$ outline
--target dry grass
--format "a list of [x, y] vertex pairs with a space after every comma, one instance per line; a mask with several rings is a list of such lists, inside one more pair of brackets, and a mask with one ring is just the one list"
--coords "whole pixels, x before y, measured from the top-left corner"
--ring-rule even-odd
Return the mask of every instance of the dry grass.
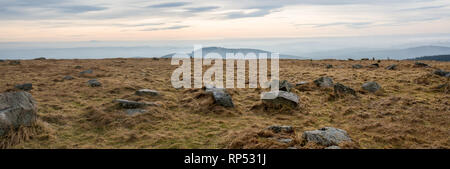
[[[351, 69], [352, 64], [370, 65], [374, 61], [314, 61], [284, 60], [280, 61], [280, 77], [292, 83], [303, 81], [312, 81], [322, 76], [332, 77], [334, 81], [353, 88], [357, 93], [357, 97], [335, 97], [332, 90], [323, 90], [312, 87], [305, 90], [294, 89], [293, 92], [299, 95], [301, 104], [298, 108], [286, 110], [267, 109], [261, 106], [260, 95], [263, 89], [228, 89], [236, 108], [224, 108], [214, 105], [212, 98], [199, 89], [176, 89], [171, 86], [170, 78], [172, 71], [178, 66], [171, 66], [168, 59], [104, 59], [100, 60], [31, 60], [21, 61], [21, 65], [9, 65], [5, 62], [0, 64], [0, 92], [9, 91], [15, 84], [26, 83], [34, 83], [31, 93], [38, 104], [38, 126], [22, 129], [1, 139], [1, 147], [16, 148], [285, 148], [298, 145], [286, 145], [272, 140], [277, 137], [289, 137], [298, 142], [303, 131], [316, 129], [326, 126], [330, 126], [346, 130], [359, 148], [450, 148], [450, 97], [448, 92], [448, 79], [431, 74], [434, 68], [450, 71], [450, 62], [425, 62], [433, 68], [413, 68], [413, 61], [381, 61], [380, 68]], [[131, 116], [127, 115], [111, 101], [115, 99], [126, 99], [140, 101], [156, 102], [162, 105], [146, 107], [147, 113]], [[269, 125], [289, 125], [294, 127], [296, 133], [280, 136], [262, 132]], [[375, 94], [367, 93], [361, 90], [361, 85], [368, 81], [377, 81], [385, 91]], [[142, 87], [157, 90], [163, 95], [159, 97], [137, 97], [133, 93]], [[87, 80], [94, 78], [104, 84], [100, 87], [92, 88], [87, 86]], [[79, 72], [92, 68], [95, 74], [79, 76]], [[398, 70], [387, 70], [383, 68], [391, 64], [398, 64]], [[306, 145], [298, 148], [322, 148], [315, 145]], [[67, 75], [74, 76], [74, 80], [60, 80]], [[334, 68], [326, 69], [325, 64], [332, 64]], [[435, 89], [441, 84], [447, 84], [445, 88]], [[354, 145], [343, 145], [344, 148], [354, 148]], [[77, 64], [83, 68], [76, 69]]]

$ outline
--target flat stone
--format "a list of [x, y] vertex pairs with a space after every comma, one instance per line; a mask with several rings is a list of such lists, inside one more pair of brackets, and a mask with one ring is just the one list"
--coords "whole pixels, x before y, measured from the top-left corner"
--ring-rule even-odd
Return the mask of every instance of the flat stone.
[[286, 143], [287, 144], [292, 142], [294, 140], [287, 138], [283, 139], [279, 139], [278, 141], [282, 143]]
[[141, 89], [137, 91], [136, 90], [135, 94], [141, 96], [145, 96], [143, 95], [150, 96], [158, 96], [159, 94], [159, 92], [155, 90], [145, 89]]
[[148, 105], [147, 103], [141, 102], [131, 101], [123, 99], [116, 99], [114, 102], [120, 103], [118, 104], [123, 108], [132, 109], [144, 107]]
[[354, 64], [356, 65], [352, 65], [352, 68], [356, 69], [360, 69], [364, 67], [363, 66], [359, 64]]
[[385, 68], [388, 70], [396, 70], [397, 66], [398, 65], [394, 64], [393, 65], [389, 65], [389, 66]]
[[266, 92], [262, 93], [262, 97], [261, 100], [262, 100], [264, 104], [266, 104], [277, 107], [283, 106], [287, 106], [294, 107], [298, 106], [299, 102], [299, 97], [295, 94], [290, 92], [282, 91], [277, 91], [273, 92]]
[[141, 114], [147, 112], [147, 110], [143, 109], [126, 109], [125, 112], [129, 115], [134, 115]]

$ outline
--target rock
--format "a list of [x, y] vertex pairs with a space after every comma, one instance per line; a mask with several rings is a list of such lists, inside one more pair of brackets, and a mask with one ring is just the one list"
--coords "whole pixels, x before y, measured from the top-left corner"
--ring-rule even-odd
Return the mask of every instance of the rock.
[[11, 60], [10, 62], [9, 60], [9, 65], [19, 65], [22, 63], [20, 61], [16, 60]]
[[5, 62], [5, 60], [0, 59], [0, 62]]
[[92, 79], [88, 81], [88, 85], [91, 87], [100, 87], [102, 84], [95, 79]]
[[327, 88], [329, 87], [333, 87], [333, 82], [331, 78], [327, 77], [320, 77], [320, 78], [314, 81], [314, 83], [315, 83], [317, 87]]
[[297, 83], [296, 82], [296, 86], [301, 86], [309, 84], [310, 83], [306, 81], [302, 81]]
[[326, 67], [328, 69], [333, 68], [333, 65], [329, 64], [327, 64]]
[[298, 149], [295, 147], [289, 147], [286, 149]]
[[428, 67], [430, 66], [424, 63], [419, 62], [415, 62], [414, 67]]
[[372, 93], [378, 91], [380, 88], [381, 90], [381, 86], [378, 83], [374, 82], [366, 82], [368, 83], [364, 83], [362, 86], [363, 89], [367, 91], [372, 92]]
[[15, 85], [15, 88], [20, 90], [29, 91], [33, 89], [32, 84], [30, 83], [27, 83], [23, 84]]
[[290, 143], [294, 140], [287, 138], [283, 138], [285, 139], [278, 139], [279, 142], [288, 144], [289, 143]]
[[369, 58], [361, 58], [361, 60], [369, 60]]
[[341, 143], [343, 142], [352, 141], [351, 139], [344, 130], [331, 127], [325, 127], [318, 130], [309, 131], [305, 131], [302, 136], [303, 140], [302, 144], [306, 144], [310, 142], [325, 146], [337, 146]]
[[336, 96], [341, 96], [349, 94], [356, 96], [356, 91], [351, 88], [346, 86], [339, 83], [336, 83], [334, 86], [334, 92]]
[[76, 68], [74, 69], [81, 69], [83, 67], [78, 65], [74, 67]]
[[89, 69], [90, 70], [87, 70], [80, 72], [80, 75], [91, 74], [93, 73], [93, 70]]
[[379, 68], [380, 67], [378, 63], [374, 63], [376, 64], [372, 64], [368, 67], [375, 68]]
[[293, 85], [288, 82], [287, 80], [284, 80], [280, 82], [279, 85], [279, 90], [281, 91], [285, 91], [290, 92], [290, 91], [293, 86]]
[[75, 79], [71, 76], [65, 76], [64, 75], [63, 80], [72, 80]]
[[348, 61], [354, 61], [354, 59], [348, 58]]
[[141, 96], [146, 96], [144, 95], [149, 96], [158, 96], [159, 94], [159, 92], [154, 90], [146, 89], [141, 89], [137, 91], [136, 90], [135, 94]]
[[356, 69], [360, 69], [364, 67], [363, 66], [359, 64], [354, 64], [356, 65], [352, 65], [352, 68]]
[[397, 66], [398, 65], [394, 64], [393, 65], [389, 65], [389, 66], [385, 68], [388, 70], [396, 70]]
[[131, 101], [123, 99], [117, 99], [113, 101], [120, 104], [119, 105], [123, 108], [132, 109], [134, 109], [144, 107], [150, 105], [152, 105], [152, 103], [141, 102]]
[[282, 91], [278, 91], [276, 92], [266, 92], [262, 93], [262, 97], [261, 99], [263, 103], [264, 104], [273, 107], [281, 107], [285, 106], [292, 107], [297, 107], [299, 103], [299, 97], [295, 94], [290, 92]]
[[270, 126], [266, 129], [270, 130], [275, 133], [285, 132], [286, 133], [292, 133], [294, 131], [292, 127], [290, 126]]
[[132, 115], [141, 114], [147, 112], [147, 110], [143, 109], [126, 109], [125, 111], [128, 115]]
[[342, 149], [338, 146], [328, 146], [330, 147], [326, 147], [325, 149]]
[[224, 88], [217, 88], [211, 85], [207, 84], [205, 86], [205, 91], [208, 93], [212, 94], [213, 98], [215, 102], [215, 104], [217, 104], [224, 107], [234, 107], [234, 105], [232, 101], [232, 97], [228, 94]]
[[433, 73], [440, 76], [444, 76], [444, 77], [448, 75], [450, 72], [448, 72], [438, 69], [439, 70], [435, 70]]
[[21, 91], [22, 92], [9, 92], [0, 94], [0, 136], [6, 133], [6, 131], [12, 128], [17, 128], [21, 126], [31, 126], [36, 119], [36, 104], [30, 93], [25, 92]]
[[35, 60], [46, 60], [46, 58], [44, 57], [39, 57], [37, 58], [33, 59]]

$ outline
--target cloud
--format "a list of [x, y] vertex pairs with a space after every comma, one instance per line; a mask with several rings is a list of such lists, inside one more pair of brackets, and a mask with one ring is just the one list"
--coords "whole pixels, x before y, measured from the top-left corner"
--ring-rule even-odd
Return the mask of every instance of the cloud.
[[189, 4], [191, 3], [185, 2], [171, 2], [167, 3], [164, 3], [158, 4], [147, 6], [149, 8], [171, 8], [184, 6]]
[[65, 13], [82, 13], [94, 11], [100, 11], [108, 9], [106, 7], [94, 6], [81, 5], [78, 5], [74, 6], [61, 6], [54, 8], [60, 10]]
[[183, 25], [177, 25], [179, 26], [174, 26], [159, 28], [151, 28], [140, 30], [143, 31], [153, 31], [168, 30], [174, 30], [186, 28], [190, 27], [191, 26]]
[[198, 7], [186, 8], [184, 9], [188, 11], [186, 12], [194, 13], [205, 12], [210, 11], [221, 8], [218, 6], [206, 6], [204, 7]]

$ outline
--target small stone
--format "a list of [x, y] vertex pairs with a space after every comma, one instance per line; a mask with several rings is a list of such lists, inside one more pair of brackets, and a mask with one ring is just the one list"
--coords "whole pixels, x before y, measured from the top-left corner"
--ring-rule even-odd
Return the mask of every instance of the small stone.
[[389, 66], [385, 68], [388, 70], [396, 70], [397, 66], [398, 65], [394, 64], [393, 65], [389, 65]]
[[352, 65], [352, 68], [355, 69], [359, 69], [363, 68], [363, 66], [359, 64]]
[[69, 76], [65, 76], [64, 75], [63, 80], [73, 80], [74, 78], [73, 77], [68, 75]]
[[356, 91], [351, 88], [346, 86], [339, 83], [336, 83], [334, 86], [334, 92], [336, 96], [341, 96], [349, 94], [356, 96]]
[[381, 89], [381, 87], [378, 83], [374, 82], [366, 82], [368, 83], [364, 83], [362, 86], [363, 89], [365, 90], [374, 93], [372, 92], [376, 92]]
[[91, 74], [93, 73], [93, 70], [89, 69], [90, 70], [87, 70], [80, 72], [80, 75]]
[[295, 147], [289, 147], [286, 149], [298, 149]]
[[46, 58], [44, 57], [39, 57], [37, 58], [33, 59], [35, 60], [46, 60]]
[[136, 90], [135, 94], [141, 96], [147, 95], [148, 96], [158, 96], [159, 94], [159, 92], [155, 90], [145, 89], [141, 89], [137, 91]]
[[331, 78], [327, 77], [320, 77], [320, 78], [314, 81], [314, 82], [318, 88], [319, 87], [326, 88], [333, 87], [333, 80]]
[[224, 88], [217, 88], [212, 85], [207, 84], [206, 83], [204, 88], [206, 93], [212, 94], [215, 104], [217, 104], [224, 107], [234, 107], [234, 102], [233, 104], [231, 95], [228, 94]]
[[430, 66], [424, 63], [419, 62], [415, 62], [414, 67], [428, 67]]
[[444, 76], [444, 77], [448, 75], [450, 72], [448, 72], [438, 69], [439, 70], [435, 70], [433, 73], [436, 75], [440, 76]]
[[92, 79], [88, 81], [88, 85], [91, 87], [99, 87], [103, 85], [95, 79]]
[[378, 63], [374, 63], [376, 64], [372, 64], [368, 67], [375, 68], [379, 68], [380, 67]]
[[131, 101], [123, 99], [116, 99], [114, 102], [120, 103], [119, 104], [122, 108], [133, 109], [143, 107], [148, 105], [147, 103], [141, 102]]
[[147, 112], [147, 110], [143, 109], [126, 109], [125, 111], [128, 115], [132, 115], [141, 114]]
[[328, 69], [333, 68], [333, 65], [329, 64], [327, 64], [326, 67]]
[[20, 84], [15, 86], [15, 88], [20, 90], [29, 91], [33, 89], [32, 84], [30, 83], [26, 83], [24, 84]]
[[279, 139], [278, 141], [282, 143], [286, 143], [287, 144], [292, 142], [294, 140], [287, 138], [283, 139]]
[[294, 131], [292, 127], [290, 126], [270, 126], [266, 129], [273, 131], [275, 133], [285, 132], [286, 133], [292, 133]]

